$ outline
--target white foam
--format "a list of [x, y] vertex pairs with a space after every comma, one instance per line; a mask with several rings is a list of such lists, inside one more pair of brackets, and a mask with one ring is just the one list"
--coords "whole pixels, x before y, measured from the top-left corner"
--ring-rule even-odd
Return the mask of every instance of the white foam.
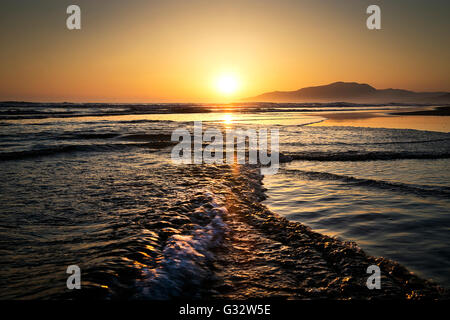
[[169, 237], [163, 250], [163, 258], [157, 269], [145, 270], [146, 275], [144, 282], [137, 284], [141, 288], [139, 298], [158, 299], [167, 299], [174, 297], [181, 296], [185, 286], [199, 286], [204, 279], [209, 275], [209, 269], [206, 264], [213, 259], [213, 254], [211, 250], [219, 245], [222, 241], [227, 228], [222, 218], [227, 213], [227, 209], [221, 205], [222, 201], [219, 197], [208, 191], [204, 191], [204, 195], [206, 199], [206, 203], [196, 209], [194, 214], [211, 218], [211, 221], [205, 226], [198, 225], [189, 235], [181, 235], [177, 234]]

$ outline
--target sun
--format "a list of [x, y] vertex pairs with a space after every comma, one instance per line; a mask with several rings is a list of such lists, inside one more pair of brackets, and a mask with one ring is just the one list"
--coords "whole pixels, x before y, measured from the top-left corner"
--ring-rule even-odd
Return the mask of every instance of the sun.
[[225, 95], [230, 95], [234, 93], [238, 90], [239, 86], [239, 82], [237, 78], [235, 76], [231, 75], [223, 75], [219, 77], [218, 76], [216, 84], [217, 90], [221, 93]]

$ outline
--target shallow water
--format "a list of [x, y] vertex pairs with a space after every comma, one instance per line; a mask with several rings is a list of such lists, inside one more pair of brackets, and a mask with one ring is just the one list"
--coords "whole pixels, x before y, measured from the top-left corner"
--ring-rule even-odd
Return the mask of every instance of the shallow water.
[[305, 127], [289, 129], [298, 132], [285, 139], [281, 148], [297, 160], [284, 164], [277, 175], [266, 176], [264, 180], [268, 198], [264, 203], [272, 210], [294, 221], [298, 221], [310, 226], [316, 231], [343, 239], [356, 241], [369, 254], [390, 258], [403, 264], [422, 277], [433, 280], [446, 286], [450, 286], [450, 215], [450, 177], [448, 153], [450, 149], [450, 134], [412, 130], [342, 127]]
[[[0, 124], [0, 202], [0, 264], [1, 298], [49, 298], [74, 297], [65, 287], [67, 265], [78, 264], [83, 272], [83, 298], [157, 298], [210, 296], [211, 292], [198, 290], [212, 271], [208, 265], [214, 262], [214, 253], [229, 228], [223, 190], [234, 187], [229, 180], [240, 172], [226, 166], [177, 166], [170, 162], [170, 134], [176, 127], [192, 127], [192, 120], [205, 120], [205, 126], [233, 127], [270, 126], [280, 129], [281, 151], [286, 162], [277, 175], [264, 177], [268, 198], [266, 202], [275, 212], [329, 234], [356, 241], [370, 253], [395, 259], [428, 278], [447, 283], [449, 259], [448, 252], [448, 180], [449, 134], [411, 130], [371, 129], [303, 126], [324, 119], [291, 112], [206, 113], [184, 114], [161, 113], [165, 106], [159, 106], [158, 114], [138, 114], [131, 112], [129, 106], [75, 108], [64, 106], [7, 109]], [[268, 265], [260, 264], [265, 277], [270, 274]], [[242, 194], [254, 192], [253, 187], [237, 190]], [[275, 250], [271, 259], [285, 260]], [[282, 279], [278, 273], [276, 278], [267, 278], [268, 283]], [[266, 240], [274, 248], [283, 248], [279, 244]], [[258, 257], [262, 259], [266, 251], [261, 248]], [[379, 161], [364, 161], [369, 158], [384, 159]]]

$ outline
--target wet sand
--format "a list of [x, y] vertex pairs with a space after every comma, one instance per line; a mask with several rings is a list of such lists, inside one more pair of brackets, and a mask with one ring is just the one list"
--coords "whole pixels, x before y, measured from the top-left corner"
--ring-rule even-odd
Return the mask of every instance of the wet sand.
[[407, 112], [393, 113], [390, 114], [397, 115], [419, 115], [438, 116], [450, 116], [450, 106], [446, 106], [444, 107], [439, 107], [429, 110], [419, 110]]
[[427, 108], [413, 108], [405, 110], [401, 112], [377, 112], [371, 111], [349, 112], [317, 113], [312, 113], [308, 115], [325, 117], [327, 119], [318, 123], [310, 124], [310, 126], [341, 126], [364, 127], [379, 128], [402, 129], [409, 129], [433, 131], [446, 132], [450, 132], [450, 122], [447, 117], [449, 113], [449, 107], [435, 108], [425, 107]]

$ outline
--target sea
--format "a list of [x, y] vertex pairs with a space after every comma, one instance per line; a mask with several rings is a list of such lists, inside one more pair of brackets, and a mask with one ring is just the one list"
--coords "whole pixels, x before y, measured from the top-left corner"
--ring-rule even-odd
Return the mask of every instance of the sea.
[[[238, 188], [235, 179], [256, 179], [239, 183], [239, 193], [253, 193], [255, 184], [262, 185], [264, 196], [259, 203], [274, 214], [310, 227], [313, 231], [344, 241], [354, 242], [368, 254], [396, 261], [421, 278], [433, 281], [443, 287], [450, 288], [450, 133], [441, 128], [426, 130], [402, 126], [385, 128], [382, 120], [375, 126], [355, 126], [348, 123], [327, 125], [325, 113], [376, 112], [392, 122], [396, 119], [388, 113], [409, 107], [305, 104], [258, 104], [252, 105], [27, 103], [3, 102], [0, 109], [0, 299], [167, 299], [179, 297], [221, 297], [219, 288], [210, 281], [221, 281], [221, 265], [214, 262], [232, 226], [228, 220], [227, 188]], [[171, 161], [171, 133], [178, 128], [192, 129], [194, 121], [202, 121], [205, 128], [277, 128], [280, 135], [280, 167], [277, 174], [258, 177], [236, 173], [230, 166], [211, 164], [196, 165], [176, 164]], [[76, 292], [66, 290], [67, 268], [72, 265], [80, 266], [83, 290]]]

